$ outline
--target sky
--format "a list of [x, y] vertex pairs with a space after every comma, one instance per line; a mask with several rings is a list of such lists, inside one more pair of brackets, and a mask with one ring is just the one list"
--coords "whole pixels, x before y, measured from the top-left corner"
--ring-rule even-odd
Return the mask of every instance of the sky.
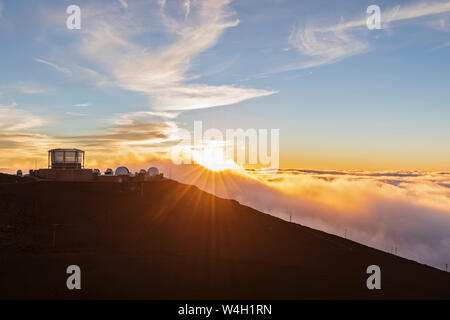
[[[389, 252], [397, 247], [399, 255], [441, 268], [450, 260], [450, 197], [450, 1], [434, 0], [387, 1], [201, 0], [54, 0], [0, 0], [0, 172], [47, 167], [47, 150], [54, 148], [79, 148], [86, 151], [86, 167], [103, 169], [126, 165], [133, 171], [156, 165], [167, 176], [282, 218], [349, 238]], [[175, 166], [170, 156], [185, 135], [193, 134], [196, 121], [201, 121], [203, 130], [216, 129], [224, 133], [229, 129], [279, 130], [279, 171], [246, 171], [217, 151], [230, 141], [187, 146], [197, 164]], [[367, 27], [367, 8], [374, 4], [380, 7], [381, 28], [372, 30]], [[68, 29], [66, 23], [71, 13], [65, 12], [71, 4], [80, 7], [81, 29]]]
[[[48, 1], [0, 0], [0, 167], [5, 170], [26, 169], [46, 165], [46, 150], [55, 147], [79, 147], [86, 150], [88, 164], [103, 168], [121, 163], [139, 163], [164, 154], [179, 141], [179, 129], [192, 130], [195, 121], [203, 121], [203, 128], [232, 129], [280, 129], [280, 168], [441, 171], [449, 169], [450, 107], [450, 1], [347, 1], [343, 3], [324, 1], [250, 0], [243, 1], [215, 0], [208, 1], [192, 0]], [[368, 5], [377, 4], [381, 10], [381, 29], [369, 30], [366, 24]], [[81, 29], [67, 29], [67, 7], [74, 4], [81, 8]]]

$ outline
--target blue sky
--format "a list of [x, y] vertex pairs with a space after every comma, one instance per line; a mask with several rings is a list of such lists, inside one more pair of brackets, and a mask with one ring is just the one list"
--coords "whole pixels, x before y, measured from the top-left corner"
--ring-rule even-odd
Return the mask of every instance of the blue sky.
[[[164, 137], [169, 141], [178, 128], [192, 129], [194, 120], [204, 120], [204, 127], [227, 128], [280, 128], [281, 166], [347, 169], [402, 169], [445, 170], [449, 164], [450, 116], [450, 1], [313, 1], [263, 0], [229, 1], [225, 0], [199, 1], [126, 0], [120, 1], [0, 1], [0, 128], [2, 157], [0, 167], [9, 167], [11, 158], [4, 155], [17, 153], [32, 160], [34, 153], [69, 141], [94, 150], [105, 143], [119, 153], [121, 146], [113, 133], [127, 131], [130, 141]], [[66, 29], [66, 7], [76, 3], [81, 9], [81, 30]], [[368, 30], [366, 8], [374, 3], [381, 8], [382, 30]], [[147, 131], [136, 124], [148, 123]]]

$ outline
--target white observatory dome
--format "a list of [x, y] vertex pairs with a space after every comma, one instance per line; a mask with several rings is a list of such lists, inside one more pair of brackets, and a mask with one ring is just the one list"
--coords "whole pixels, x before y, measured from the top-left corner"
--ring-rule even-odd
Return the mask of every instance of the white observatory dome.
[[130, 175], [130, 173], [128, 169], [128, 168], [122, 166], [117, 168], [116, 168], [115, 172], [115, 176], [126, 176]]
[[159, 175], [159, 171], [156, 167], [152, 167], [148, 169], [148, 175], [151, 176], [155, 176]]

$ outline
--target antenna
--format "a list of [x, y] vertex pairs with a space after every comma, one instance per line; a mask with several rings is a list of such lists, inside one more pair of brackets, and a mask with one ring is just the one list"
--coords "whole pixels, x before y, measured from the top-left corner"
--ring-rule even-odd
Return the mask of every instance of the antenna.
[[447, 273], [448, 271], [448, 264], [445, 264], [445, 267]]
[[347, 239], [347, 229], [345, 229], [344, 236], [345, 239]]
[[290, 214], [290, 220], [289, 220], [291, 224], [292, 222], [292, 212], [288, 213]]

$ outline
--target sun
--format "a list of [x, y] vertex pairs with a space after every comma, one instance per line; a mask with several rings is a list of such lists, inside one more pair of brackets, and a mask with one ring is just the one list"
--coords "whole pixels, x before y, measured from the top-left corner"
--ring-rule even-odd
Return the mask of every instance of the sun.
[[241, 167], [235, 163], [232, 159], [227, 159], [223, 150], [223, 147], [219, 145], [209, 143], [209, 144], [200, 150], [193, 151], [193, 158], [195, 162], [203, 166], [212, 171], [216, 172], [225, 170], [240, 169]]

